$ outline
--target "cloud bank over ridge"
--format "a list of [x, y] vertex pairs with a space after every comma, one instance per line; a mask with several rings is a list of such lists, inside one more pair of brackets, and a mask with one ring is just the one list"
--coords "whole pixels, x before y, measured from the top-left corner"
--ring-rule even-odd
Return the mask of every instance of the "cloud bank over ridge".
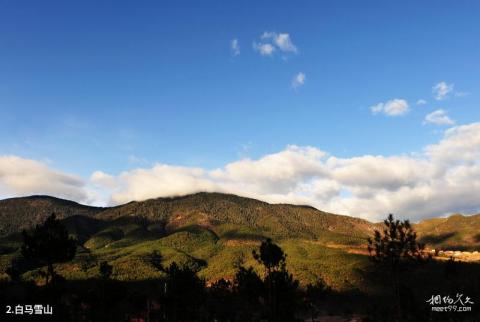
[[336, 157], [315, 147], [289, 145], [280, 152], [266, 155], [256, 160], [245, 158], [229, 163], [218, 169], [208, 169], [170, 165], [159, 163], [147, 168], [137, 168], [117, 174], [108, 174], [98, 170], [87, 179], [55, 170], [43, 162], [12, 156], [0, 156], [0, 196], [16, 196], [34, 194], [48, 194], [94, 204], [119, 204], [134, 200], [187, 194], [202, 191], [215, 191], [232, 193], [276, 203], [281, 202], [312, 205], [322, 210], [360, 217], [375, 221], [384, 218], [386, 214], [393, 213], [399, 217], [414, 220], [457, 212], [471, 213], [480, 211], [480, 201], [477, 196], [480, 189], [480, 122], [448, 128], [439, 142], [425, 147], [421, 153], [389, 156], [365, 155], [347, 158]]

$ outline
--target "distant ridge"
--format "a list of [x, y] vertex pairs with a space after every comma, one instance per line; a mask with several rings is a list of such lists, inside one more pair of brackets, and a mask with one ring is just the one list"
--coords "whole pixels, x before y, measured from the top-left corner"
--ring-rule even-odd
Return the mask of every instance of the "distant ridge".
[[[98, 262], [107, 261], [114, 267], [115, 279], [126, 280], [148, 279], [158, 277], [158, 272], [151, 263], [152, 252], [160, 252], [165, 266], [172, 262], [195, 265], [201, 268], [200, 274], [211, 282], [220, 278], [232, 279], [236, 270], [233, 264], [246, 261], [246, 265], [256, 265], [251, 256], [252, 251], [266, 238], [271, 238], [282, 246], [288, 255], [288, 264], [294, 274], [304, 284], [315, 281], [320, 275], [331, 285], [338, 288], [348, 287], [352, 283], [361, 284], [364, 278], [359, 273], [368, 263], [366, 244], [375, 229], [383, 229], [379, 223], [374, 223], [358, 218], [327, 213], [313, 207], [284, 204], [274, 204], [230, 194], [202, 192], [183, 196], [134, 201], [119, 206], [102, 208], [82, 205], [72, 201], [46, 196], [34, 196], [0, 200], [0, 278], [6, 278], [5, 271], [13, 260], [22, 260], [21, 250], [22, 239], [19, 233], [22, 229], [29, 229], [42, 222], [53, 212], [58, 215], [69, 232], [78, 242], [77, 255], [73, 262], [57, 267], [60, 274], [70, 279], [82, 279], [98, 276]], [[480, 215], [468, 217], [455, 215], [448, 218], [437, 218], [426, 220], [414, 225], [421, 240], [428, 243], [427, 247], [452, 251], [461, 250], [478, 250], [479, 241]]]
[[60, 218], [65, 218], [73, 215], [92, 216], [105, 209], [98, 207], [93, 207], [80, 204], [76, 202], [50, 196], [42, 195], [33, 195], [33, 196], [9, 198], [0, 201], [0, 237], [26, 229], [30, 228], [44, 221], [49, 214], [54, 213]]
[[418, 232], [423, 242], [427, 243], [430, 247], [445, 250], [480, 250], [480, 214], [465, 216], [461, 214], [454, 214], [445, 218], [434, 218], [424, 220], [414, 226]]
[[[202, 192], [181, 196], [155, 198], [142, 201], [134, 201], [114, 207], [95, 207], [83, 205], [73, 201], [45, 195], [37, 195], [0, 200], [0, 237], [30, 228], [44, 221], [46, 217], [55, 212], [60, 219], [74, 216], [87, 217], [95, 220], [80, 219], [70, 220], [70, 224], [82, 222], [84, 226], [100, 221], [120, 220], [127, 218], [144, 220], [155, 222], [165, 229], [190, 224], [198, 224], [204, 227], [227, 224], [247, 227], [283, 238], [331, 239], [336, 240], [339, 235], [363, 240], [382, 224], [374, 223], [359, 218], [327, 213], [308, 205], [272, 204], [252, 198], [242, 197], [233, 194]], [[433, 248], [443, 249], [476, 250], [480, 249], [480, 214], [469, 216], [455, 214], [449, 217], [427, 219], [413, 225], [421, 240]]]
[[150, 199], [143, 201], [133, 201], [120, 206], [103, 208], [87, 206], [71, 201], [48, 196], [32, 196], [6, 199], [0, 201], [0, 237], [32, 227], [41, 222], [50, 214], [55, 212], [61, 219], [75, 215], [91, 217], [101, 220], [113, 220], [126, 217], [136, 217], [170, 226], [179, 214], [186, 220], [195, 221], [202, 220], [210, 225], [221, 223], [246, 226], [284, 236], [314, 238], [323, 231], [327, 231], [352, 236], [364, 236], [373, 229], [374, 225], [363, 219], [327, 213], [307, 205], [271, 204], [251, 198], [246, 198], [231, 194], [202, 192], [183, 196]]

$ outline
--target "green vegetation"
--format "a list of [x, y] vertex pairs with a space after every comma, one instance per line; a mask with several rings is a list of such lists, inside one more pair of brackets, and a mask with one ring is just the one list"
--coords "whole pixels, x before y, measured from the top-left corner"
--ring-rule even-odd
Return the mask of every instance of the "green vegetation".
[[33, 196], [29, 197], [5, 199], [0, 201], [0, 238], [16, 232], [20, 232], [24, 229], [30, 229], [34, 227], [38, 224], [43, 223], [48, 216], [54, 213], [61, 219], [75, 215], [91, 217], [105, 209], [104, 208], [92, 207], [81, 205], [75, 202], [47, 196]]
[[[269, 321], [293, 321], [297, 310], [298, 302], [296, 295], [299, 284], [298, 280], [294, 279], [293, 275], [289, 273], [286, 267], [286, 258], [287, 256], [279, 246], [273, 243], [270, 238], [260, 244], [259, 252], [253, 249], [252, 254], [254, 259], [264, 267], [263, 292], [260, 292], [260, 296], [266, 300], [267, 316]], [[240, 268], [235, 279], [237, 287], [242, 287], [238, 284], [243, 280], [238, 278], [238, 275], [242, 275], [242, 268]], [[247, 281], [247, 285], [243, 287], [248, 287], [251, 283]], [[259, 280], [255, 276], [253, 280]]]
[[61, 222], [52, 213], [42, 225], [37, 225], [31, 235], [23, 230], [23, 243], [21, 251], [24, 258], [47, 266], [46, 272], [41, 271], [47, 286], [56, 275], [53, 264], [71, 261], [74, 257], [76, 252], [76, 242], [73, 238], [69, 237], [68, 232]]
[[408, 310], [404, 310], [402, 303], [401, 289], [405, 287], [403, 276], [406, 270], [413, 267], [416, 264], [424, 262], [423, 253], [424, 246], [418, 243], [416, 233], [413, 229], [408, 220], [401, 221], [395, 219], [391, 213], [384, 222], [384, 227], [383, 232], [375, 230], [373, 238], [368, 238], [368, 250], [372, 261], [376, 264], [378, 272], [386, 277], [392, 290], [392, 304], [393, 317], [395, 321], [403, 321], [408, 315]]
[[465, 216], [458, 214], [456, 214], [446, 218], [437, 218], [425, 220], [413, 226], [418, 232], [421, 241], [431, 248], [442, 250], [466, 250], [476, 251], [480, 250], [480, 214], [469, 216]]
[[[249, 254], [266, 238], [271, 238], [287, 250], [289, 255], [288, 268], [305, 286], [321, 276], [336, 289], [349, 288], [354, 281], [360, 281], [356, 271], [365, 265], [366, 260], [364, 256], [347, 253], [350, 247], [358, 247], [365, 243], [365, 239], [375, 226], [361, 219], [335, 215], [319, 211], [311, 207], [286, 205], [271, 205], [257, 200], [222, 194], [200, 193], [183, 197], [154, 199], [141, 202], [132, 202], [122, 206], [104, 209], [87, 207], [88, 215], [75, 215], [80, 205], [49, 198], [37, 197], [0, 201], [0, 209], [6, 209], [13, 205], [7, 213], [12, 213], [18, 209], [29, 209], [23, 213], [32, 215], [36, 224], [42, 218], [33, 214], [37, 205], [41, 205], [40, 212], [69, 206], [73, 207], [58, 215], [70, 233], [79, 243], [78, 254], [71, 263], [57, 265], [58, 272], [70, 279], [85, 279], [98, 276], [97, 263], [104, 261], [113, 267], [112, 278], [119, 280], [138, 280], [158, 277], [159, 273], [148, 260], [151, 253], [156, 251], [162, 254], [165, 266], [174, 261], [181, 264], [189, 262], [204, 262], [199, 273], [201, 277], [212, 282], [222, 278], [233, 279], [236, 270], [233, 264], [241, 260], [259, 270], [259, 266]], [[6, 278], [6, 270], [13, 258], [22, 261], [20, 252], [21, 238], [12, 234], [0, 240], [0, 272]], [[24, 276], [36, 276], [40, 268], [25, 271]]]
[[[358, 236], [351, 237], [328, 229], [319, 218], [326, 219], [323, 215], [314, 218], [318, 226], [323, 228], [324, 237], [318, 236], [307, 238], [305, 234], [274, 234], [264, 225], [235, 224], [214, 219], [208, 212], [179, 213], [174, 211], [171, 215], [158, 221], [142, 216], [99, 218], [72, 216], [60, 221], [53, 216], [24, 236], [14, 234], [2, 239], [3, 253], [0, 258], [4, 274], [0, 284], [0, 305], [12, 302], [28, 302], [40, 299], [61, 308], [58, 318], [66, 320], [109, 321], [136, 319], [156, 321], [295, 321], [315, 318], [322, 314], [337, 314], [347, 317], [353, 313], [374, 321], [432, 320], [433, 315], [425, 301], [434, 294], [454, 294], [458, 291], [475, 297], [480, 293], [480, 272], [478, 265], [457, 262], [420, 261], [421, 250], [415, 232], [409, 222], [394, 220], [392, 215], [384, 222], [384, 232], [370, 232], [370, 262]], [[45, 268], [38, 265], [45, 265], [49, 277], [56, 276], [55, 283], [40, 283]], [[312, 218], [296, 225], [313, 226]], [[479, 315], [474, 312], [465, 316], [474, 321]], [[338, 224], [344, 217], [327, 219]], [[453, 317], [449, 314], [445, 314], [446, 320]]]
[[[97, 276], [96, 264], [105, 261], [113, 266], [112, 278], [120, 280], [138, 280], [158, 277], [159, 273], [149, 262], [148, 258], [152, 252], [156, 251], [162, 254], [164, 264], [202, 261], [206, 263], [199, 272], [200, 277], [212, 282], [224, 278], [233, 280], [235, 272], [234, 262], [242, 261], [259, 271], [259, 265], [248, 255], [266, 238], [270, 238], [282, 247], [289, 256], [287, 267], [304, 286], [322, 277], [334, 290], [365, 289], [371, 287], [362, 282], [361, 273], [369, 263], [365, 255], [366, 239], [379, 226], [361, 219], [325, 213], [308, 206], [273, 205], [256, 200], [218, 193], [199, 193], [182, 197], [153, 199], [111, 208], [87, 207], [71, 202], [49, 197], [32, 197], [11, 199], [0, 201], [0, 230], [5, 231], [6, 218], [22, 218], [24, 225], [15, 225], [19, 228], [27, 224], [31, 227], [45, 220], [47, 212], [56, 210], [72, 237], [78, 240], [79, 245], [75, 259], [70, 263], [57, 265], [57, 270], [68, 279], [85, 279]], [[449, 244], [476, 245], [479, 217], [454, 216], [450, 218], [429, 220], [412, 226], [419, 231], [420, 240], [428, 245]], [[21, 267], [30, 268], [20, 254], [22, 236], [16, 232], [0, 239], [0, 278], [7, 278], [6, 270], [14, 259]], [[34, 267], [23, 274], [27, 276], [36, 276], [41, 268]], [[441, 240], [443, 234], [451, 234], [446, 240]]]

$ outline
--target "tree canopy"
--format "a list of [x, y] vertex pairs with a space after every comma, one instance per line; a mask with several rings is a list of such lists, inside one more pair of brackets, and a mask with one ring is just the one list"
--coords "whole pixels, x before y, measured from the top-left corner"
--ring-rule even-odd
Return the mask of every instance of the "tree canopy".
[[47, 285], [55, 275], [53, 264], [67, 262], [74, 258], [76, 251], [76, 240], [69, 236], [68, 232], [64, 225], [56, 218], [55, 214], [51, 214], [43, 224], [37, 225], [31, 233], [24, 230], [22, 233], [23, 235], [23, 244], [21, 250], [22, 255], [26, 258], [36, 261], [44, 265], [47, 265], [47, 271], [44, 273], [46, 280]]

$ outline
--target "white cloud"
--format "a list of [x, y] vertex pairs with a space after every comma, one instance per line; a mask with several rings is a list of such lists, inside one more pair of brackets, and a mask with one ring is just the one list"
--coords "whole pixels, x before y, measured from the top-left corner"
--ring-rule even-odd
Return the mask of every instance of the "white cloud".
[[135, 200], [186, 194], [201, 191], [215, 191], [233, 193], [272, 202], [283, 202], [312, 205], [325, 211], [361, 217], [375, 221], [381, 220], [390, 212], [401, 218], [409, 218], [415, 221], [422, 218], [445, 215], [454, 212], [474, 213], [480, 211], [480, 200], [477, 195], [480, 190], [480, 122], [447, 129], [439, 142], [427, 146], [420, 152], [409, 155], [361, 155], [354, 157], [342, 158], [331, 155], [315, 147], [288, 146], [282, 151], [266, 155], [258, 159], [243, 158], [213, 170], [169, 165], [158, 163], [151, 167], [133, 169], [114, 175], [98, 171], [94, 172], [86, 184], [76, 176], [51, 169], [41, 162], [13, 157], [0, 157], [0, 190], [7, 191], [12, 195], [21, 195], [34, 193], [51, 194], [81, 201], [94, 196], [106, 203], [117, 204]]
[[271, 56], [274, 52], [276, 50], [274, 46], [268, 43], [255, 43], [254, 41], [253, 46], [253, 48], [258, 51], [259, 51], [260, 54], [264, 56]]
[[419, 99], [418, 101], [417, 99], [416, 105], [423, 105], [427, 104], [427, 101], [423, 99]]
[[[114, 178], [116, 185], [111, 194], [111, 203], [116, 204], [127, 202], [131, 200], [141, 200], [163, 196], [173, 196], [191, 193], [201, 191], [221, 191], [221, 188], [214, 182], [206, 177], [206, 171], [199, 168], [193, 168], [174, 166], [162, 164], [155, 164], [152, 168], [146, 169], [140, 168], [129, 171], [123, 172], [118, 176]], [[97, 180], [96, 184], [102, 184], [101, 180]]]
[[299, 87], [303, 86], [306, 80], [306, 75], [302, 72], [298, 72], [300, 73], [296, 74], [292, 81], [292, 86], [295, 90], [296, 89]]
[[245, 159], [227, 164], [223, 168], [214, 170], [210, 172], [210, 176], [219, 181], [232, 187], [239, 183], [244, 186], [248, 186], [250, 190], [261, 191], [267, 190], [271, 193], [286, 193], [295, 182], [303, 180], [323, 171], [323, 169], [319, 161], [326, 153], [313, 147], [300, 147], [292, 145], [280, 152], [268, 155], [258, 160]]
[[427, 114], [424, 121], [425, 124], [448, 125], [452, 125], [455, 123], [447, 114], [445, 110], [439, 109], [440, 110], [436, 110], [431, 113]]
[[298, 49], [293, 43], [291, 39], [290, 34], [286, 33], [265, 32], [260, 36], [261, 42], [258, 43], [256, 42], [253, 43], [253, 48], [258, 51], [259, 51], [261, 55], [271, 56], [277, 50], [284, 53], [298, 53]]
[[394, 191], [403, 186], [411, 186], [415, 184], [417, 178], [421, 176], [429, 175], [429, 169], [425, 164], [409, 157], [403, 156], [384, 157], [380, 156], [365, 155], [365, 156], [356, 157], [345, 159], [339, 159], [332, 156], [328, 159], [326, 164], [330, 172], [332, 178], [338, 182], [351, 187], [374, 189], [382, 189]]
[[428, 146], [420, 153], [414, 155], [380, 156], [366, 155], [348, 158], [339, 158], [313, 147], [288, 146], [285, 150], [265, 156], [257, 160], [245, 159], [229, 163], [220, 168], [212, 170], [178, 167], [160, 164], [151, 168], [128, 171], [116, 176], [117, 188], [110, 193], [112, 203], [118, 203], [155, 197], [183, 194], [199, 191], [216, 191], [234, 193], [271, 202], [285, 202], [312, 205], [322, 210], [366, 218], [374, 221], [382, 219], [387, 213], [393, 213], [400, 217], [415, 220], [427, 217], [444, 215], [453, 212], [473, 212], [480, 211], [480, 201], [477, 195], [480, 188], [480, 122], [448, 129], [440, 142]]
[[65, 173], [51, 168], [46, 164], [42, 162], [34, 160], [22, 158], [17, 156], [0, 156], [0, 195], [5, 196], [21, 196], [43, 194], [51, 195], [84, 202], [88, 201], [87, 194], [84, 188], [85, 182], [77, 176]]
[[447, 84], [447, 83], [443, 81], [439, 83], [432, 87], [432, 91], [436, 100], [443, 100], [447, 98], [450, 92], [451, 93], [452, 92], [454, 88], [454, 84]]
[[265, 33], [260, 37], [263, 39], [268, 39], [272, 41], [277, 46], [280, 51], [287, 52], [297, 53], [298, 52], [298, 48], [294, 45], [288, 33], [263, 32]]
[[479, 163], [480, 157], [480, 123], [472, 123], [472, 124], [453, 127], [446, 130], [444, 137], [438, 144], [430, 145], [425, 148], [425, 153], [438, 165], [443, 165], [442, 168], [449, 167], [463, 162], [469, 164]]
[[233, 56], [237, 56], [240, 55], [240, 47], [239, 42], [237, 38], [233, 38], [235, 39], [232, 39], [230, 44], [231, 50]]
[[403, 99], [393, 99], [384, 103], [382, 102], [370, 107], [371, 110], [373, 114], [377, 114], [382, 113], [388, 116], [400, 116], [405, 114], [409, 112], [409, 106], [407, 101]]
[[95, 171], [90, 177], [90, 181], [95, 184], [108, 187], [109, 188], [113, 189], [115, 188], [117, 183], [114, 177], [113, 176], [108, 174], [101, 171]]

